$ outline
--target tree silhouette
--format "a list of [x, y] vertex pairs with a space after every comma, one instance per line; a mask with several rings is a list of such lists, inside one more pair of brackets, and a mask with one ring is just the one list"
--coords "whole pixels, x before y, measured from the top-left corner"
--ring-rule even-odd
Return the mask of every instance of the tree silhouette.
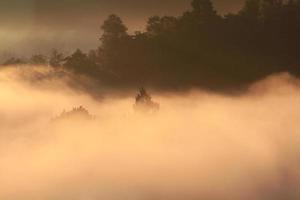
[[245, 4], [241, 11], [239, 13], [241, 16], [252, 22], [258, 22], [261, 16], [261, 0], [246, 0]]
[[47, 62], [47, 57], [41, 54], [38, 54], [34, 55], [30, 58], [29, 63], [33, 65], [47, 65], [48, 61]]
[[18, 65], [23, 65], [28, 63], [24, 60], [20, 58], [19, 58], [12, 57], [8, 59], [3, 63], [2, 64], [3, 66]]
[[216, 11], [215, 11], [212, 3], [211, 0], [193, 0], [191, 4], [193, 9], [193, 12], [201, 15], [202, 16], [211, 16], [216, 14]]
[[65, 120], [72, 120], [76, 119], [85, 120], [94, 120], [95, 118], [95, 117], [91, 115], [87, 109], [82, 106], [78, 106], [80, 107], [75, 107], [70, 111], [66, 112], [65, 110], [57, 117], [53, 119], [53, 122], [57, 122]]
[[136, 111], [140, 111], [144, 112], [151, 113], [155, 112], [159, 110], [159, 104], [152, 101], [152, 98], [143, 87], [141, 88], [140, 89], [138, 95], [136, 97], [136, 101], [134, 107]]
[[110, 45], [110, 43], [115, 42], [128, 36], [127, 32], [127, 28], [123, 23], [121, 19], [121, 18], [116, 15], [112, 14], [114, 15], [111, 15], [106, 19], [101, 27], [103, 33], [100, 39], [100, 40], [103, 44], [103, 46], [108, 45]]
[[[134, 88], [138, 85], [148, 85], [154, 88], [175, 90], [199, 87], [211, 90], [223, 91], [240, 91], [248, 87], [252, 83], [271, 74], [282, 72], [287, 72], [300, 77], [300, 53], [299, 49], [300, 43], [300, 0], [245, 0], [245, 4], [237, 14], [230, 13], [222, 16], [217, 13], [211, 0], [192, 0], [191, 9], [176, 17], [170, 16], [154, 16], [149, 18], [145, 31], [140, 31], [130, 35], [121, 18], [116, 15], [111, 15], [103, 22], [99, 46], [96, 50], [92, 50], [87, 54], [79, 50], [66, 57], [56, 51], [52, 52], [49, 62], [50, 66], [61, 66], [68, 70], [89, 76], [104, 84], [120, 88], [129, 87]], [[13, 58], [4, 64], [13, 64], [24, 63], [20, 59]]]
[[174, 31], [176, 27], [178, 22], [177, 18], [168, 16], [162, 17], [162, 18], [158, 16], [154, 16], [149, 18], [146, 29], [149, 36], [156, 36], [160, 34], [168, 33], [170, 31]]
[[65, 59], [63, 54], [58, 52], [58, 50], [54, 49], [53, 49], [50, 55], [49, 64], [50, 66], [55, 67], [61, 67], [63, 63], [64, 59]]
[[73, 54], [65, 59], [66, 61], [63, 66], [77, 73], [88, 74], [92, 76], [94, 73], [95, 75], [95, 71], [97, 71], [97, 67], [95, 63], [91, 60], [90, 60], [88, 56], [79, 49], [77, 49]]

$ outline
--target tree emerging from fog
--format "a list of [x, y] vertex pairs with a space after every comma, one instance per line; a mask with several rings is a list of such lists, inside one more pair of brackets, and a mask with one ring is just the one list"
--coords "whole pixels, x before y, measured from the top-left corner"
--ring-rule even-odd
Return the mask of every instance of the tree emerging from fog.
[[139, 91], [138, 95], [136, 96], [135, 101], [134, 107], [135, 111], [140, 112], [149, 113], [153, 113], [158, 111], [160, 107], [160, 105], [152, 100], [152, 98], [143, 87]]
[[59, 116], [54, 119], [54, 121], [69, 120], [75, 119], [92, 120], [96, 118], [94, 116], [90, 114], [88, 110], [82, 106], [81, 106], [73, 108], [71, 111], [66, 111], [64, 110]]

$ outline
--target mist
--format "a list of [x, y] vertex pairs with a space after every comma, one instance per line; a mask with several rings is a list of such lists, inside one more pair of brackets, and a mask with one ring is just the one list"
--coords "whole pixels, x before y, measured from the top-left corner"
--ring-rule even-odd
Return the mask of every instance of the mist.
[[[252, 85], [244, 94], [236, 96], [224, 95], [195, 89], [182, 93], [161, 93], [153, 91], [153, 99], [160, 103], [160, 112], [150, 115], [133, 111], [134, 93], [130, 92], [126, 95], [106, 96], [100, 100], [94, 98], [87, 93], [70, 86], [69, 82], [74, 76], [59, 76], [48, 69], [35, 66], [28, 66], [20, 68], [2, 68], [0, 74], [0, 200], [59, 200], [72, 199], [77, 200], [166, 199], [197, 199], [264, 200], [299, 199], [300, 195], [298, 188], [300, 183], [299, 136], [300, 101], [299, 80], [286, 73], [273, 75]], [[68, 110], [81, 105], [88, 109], [95, 117], [93, 121], [75, 117], [57, 122], [52, 121], [64, 110]]]

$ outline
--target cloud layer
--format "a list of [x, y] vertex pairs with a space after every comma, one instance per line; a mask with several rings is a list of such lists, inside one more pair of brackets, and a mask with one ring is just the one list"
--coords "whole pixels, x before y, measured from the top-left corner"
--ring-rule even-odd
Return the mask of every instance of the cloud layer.
[[[69, 199], [88, 200], [107, 199], [111, 200], [132, 199], [199, 199], [264, 200], [299, 199], [300, 195], [298, 188], [300, 183], [299, 154], [299, 125], [300, 109], [298, 104], [300, 100], [299, 81], [286, 74], [272, 76], [252, 86], [247, 94], [236, 97], [207, 93], [203, 91], [193, 91], [183, 94], [156, 94], [153, 98], [160, 103], [161, 109], [159, 113], [150, 116], [133, 112], [133, 98], [129, 97], [118, 98], [108, 97], [101, 101], [96, 101], [88, 95], [68, 87], [65, 83], [65, 79], [55, 78], [40, 80], [38, 84], [29, 80], [36, 80], [36, 76], [50, 73], [39, 68], [23, 69], [19, 70], [5, 69], [0, 72], [0, 178], [0, 200], [30, 200], [34, 199], [57, 200]], [[75, 118], [54, 123], [50, 119], [56, 116], [64, 109], [68, 109], [83, 104], [93, 114], [97, 116], [95, 120], [89, 121]]]

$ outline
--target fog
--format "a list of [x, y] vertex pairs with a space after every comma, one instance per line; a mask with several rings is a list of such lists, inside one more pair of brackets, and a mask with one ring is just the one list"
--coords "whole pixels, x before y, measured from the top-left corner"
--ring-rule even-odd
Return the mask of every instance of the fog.
[[[138, 113], [133, 111], [134, 93], [130, 93], [126, 96], [119, 97], [107, 95], [99, 101], [83, 92], [70, 87], [68, 83], [72, 76], [55, 76], [48, 68], [29, 67], [5, 68], [0, 71], [0, 200], [97, 200], [101, 199], [114, 200], [129, 199], [133, 200], [168, 199], [185, 200], [190, 199], [227, 200], [282, 200], [299, 199], [300, 195], [298, 188], [300, 181], [299, 135], [300, 103], [299, 81], [288, 74], [273, 75], [251, 86], [246, 93], [236, 96], [228, 96], [196, 90], [178, 93], [159, 93], [152, 91], [154, 100], [160, 103], [160, 112], [151, 115]], [[85, 120], [76, 117], [56, 122], [52, 120], [63, 111], [81, 105], [88, 109], [91, 114], [96, 116], [94, 120]]]

